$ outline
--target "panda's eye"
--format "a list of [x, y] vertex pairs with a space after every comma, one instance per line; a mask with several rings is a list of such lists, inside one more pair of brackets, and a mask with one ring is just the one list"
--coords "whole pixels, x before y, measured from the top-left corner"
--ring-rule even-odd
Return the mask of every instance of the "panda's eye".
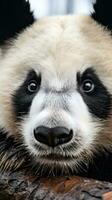
[[87, 79], [82, 82], [82, 87], [81, 85], [83, 92], [88, 93], [90, 93], [94, 91], [95, 87], [95, 86], [94, 82], [90, 79]]
[[28, 88], [27, 88], [29, 93], [32, 94], [36, 92], [38, 87], [38, 85], [37, 81], [33, 80], [29, 82], [31, 83], [28, 84]]

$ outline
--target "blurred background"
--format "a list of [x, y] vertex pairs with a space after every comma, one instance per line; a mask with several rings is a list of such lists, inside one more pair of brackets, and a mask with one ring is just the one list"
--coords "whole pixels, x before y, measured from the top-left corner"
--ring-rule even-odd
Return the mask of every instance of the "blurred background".
[[79, 13], [88, 14], [93, 10], [91, 2], [95, 0], [30, 0], [32, 10], [34, 10], [35, 16], [39, 18], [39, 17], [52, 15], [56, 15], [71, 14], [75, 14]]

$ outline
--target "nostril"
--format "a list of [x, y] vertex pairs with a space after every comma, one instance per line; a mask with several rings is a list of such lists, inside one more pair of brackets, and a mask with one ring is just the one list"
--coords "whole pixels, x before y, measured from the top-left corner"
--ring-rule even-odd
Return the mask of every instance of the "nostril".
[[71, 141], [73, 137], [73, 130], [68, 131], [70, 130], [64, 128], [63, 132], [61, 134], [61, 131], [59, 135], [57, 135], [58, 143], [58, 145], [61, 144], [67, 143]]
[[35, 129], [34, 132], [34, 136], [37, 141], [41, 143], [45, 143], [47, 140], [47, 133], [49, 132], [49, 128], [45, 127], [47, 128], [43, 127], [39, 127]]
[[64, 138], [62, 139], [66, 138], [71, 137], [69, 138], [73, 137], [73, 131], [71, 129], [70, 132], [62, 132], [59, 136], [59, 138]]

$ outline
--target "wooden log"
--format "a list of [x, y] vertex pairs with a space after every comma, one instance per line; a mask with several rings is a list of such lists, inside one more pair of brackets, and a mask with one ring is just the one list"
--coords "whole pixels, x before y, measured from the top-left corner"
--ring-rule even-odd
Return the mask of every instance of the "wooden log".
[[103, 196], [103, 200], [112, 200], [112, 192], [107, 192], [109, 193], [105, 193]]
[[35, 178], [30, 176], [30, 177], [24, 175], [20, 173], [14, 173], [10, 174], [6, 173], [4, 174], [0, 174], [0, 200], [97, 200], [101, 199], [106, 200], [112, 200], [112, 183], [103, 182], [92, 180], [86, 179], [88, 178], [74, 177], [68, 177], [48, 178], [39, 178], [35, 179]]

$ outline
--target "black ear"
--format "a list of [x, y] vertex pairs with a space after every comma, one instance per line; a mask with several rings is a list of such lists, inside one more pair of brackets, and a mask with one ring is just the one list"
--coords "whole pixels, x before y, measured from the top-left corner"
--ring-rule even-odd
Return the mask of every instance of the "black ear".
[[24, 29], [32, 24], [35, 20], [33, 14], [30, 10], [30, 6], [29, 1], [25, 0], [0, 0], [0, 44], [4, 43], [7, 40], [12, 37], [16, 36], [16, 34], [21, 32]]
[[112, 0], [95, 0], [96, 3], [94, 5], [94, 13], [92, 14], [92, 18], [94, 19], [99, 23], [105, 26], [109, 29], [112, 30]]

